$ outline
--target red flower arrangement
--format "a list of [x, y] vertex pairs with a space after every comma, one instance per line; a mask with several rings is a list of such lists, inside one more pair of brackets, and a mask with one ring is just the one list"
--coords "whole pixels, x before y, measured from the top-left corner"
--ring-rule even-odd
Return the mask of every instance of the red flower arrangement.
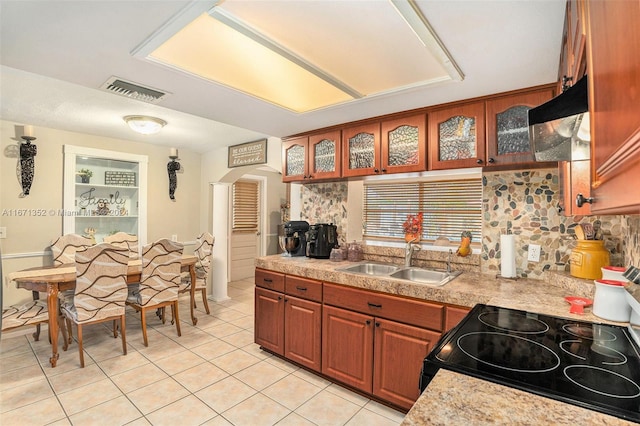
[[403, 223], [403, 227], [405, 234], [415, 234], [420, 235], [422, 231], [422, 225], [423, 213], [421, 212], [416, 215], [409, 214], [406, 221]]

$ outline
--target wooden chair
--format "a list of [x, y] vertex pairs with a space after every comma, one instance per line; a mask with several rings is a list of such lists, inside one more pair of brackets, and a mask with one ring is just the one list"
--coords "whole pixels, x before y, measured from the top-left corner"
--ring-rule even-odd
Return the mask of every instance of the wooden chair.
[[[183, 250], [183, 244], [166, 239], [161, 239], [151, 244], [144, 246], [142, 252], [142, 275], [139, 290], [127, 298], [127, 304], [141, 313], [141, 324], [145, 346], [149, 346], [146, 327], [146, 314], [148, 310], [153, 310], [171, 306], [172, 312], [178, 336], [181, 336], [178, 308], [178, 292], [180, 281], [181, 258]], [[164, 323], [164, 313], [162, 317]]]
[[139, 256], [138, 238], [137, 235], [130, 234], [123, 232], [118, 232], [114, 234], [104, 237], [103, 241], [118, 247], [124, 248], [128, 250], [130, 259], [137, 259]]
[[[120, 321], [123, 354], [126, 355], [125, 302], [127, 298], [127, 275], [129, 255], [127, 250], [106, 243], [102, 243], [77, 252], [75, 256], [76, 272], [76, 282], [72, 304], [66, 303], [61, 306], [60, 327], [64, 337], [64, 350], [68, 348], [67, 329], [71, 330], [71, 322], [75, 323], [77, 327], [77, 337], [79, 350], [80, 364], [84, 368], [83, 339], [82, 326], [108, 321], [113, 321], [113, 332], [114, 338], [118, 337], [117, 325], [116, 320]], [[62, 320], [66, 320], [66, 326]]]
[[197, 237], [197, 245], [195, 254], [198, 259], [196, 265], [196, 279], [194, 291], [191, 291], [191, 274], [183, 275], [179, 290], [179, 294], [190, 292], [190, 302], [191, 314], [193, 325], [197, 325], [197, 318], [195, 318], [193, 310], [196, 308], [195, 295], [195, 291], [200, 291], [202, 296], [203, 304], [207, 314], [211, 313], [208, 305], [206, 293], [207, 289], [207, 281], [211, 266], [213, 245], [214, 247], [215, 239], [210, 233], [206, 232]]

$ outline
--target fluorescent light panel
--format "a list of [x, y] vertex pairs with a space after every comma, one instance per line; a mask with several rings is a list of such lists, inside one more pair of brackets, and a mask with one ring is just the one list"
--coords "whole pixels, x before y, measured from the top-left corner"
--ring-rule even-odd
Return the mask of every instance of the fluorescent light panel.
[[[370, 96], [382, 95], [445, 81], [461, 80], [463, 75], [413, 0], [395, 0], [369, 3], [331, 2], [331, 9], [321, 2], [261, 2], [248, 4], [241, 1], [227, 0], [201, 15], [171, 36], [161, 31], [137, 49], [136, 55], [148, 53], [148, 59], [208, 80], [213, 81], [290, 110], [302, 113]], [[383, 31], [393, 31], [393, 36], [387, 36]], [[348, 48], [336, 49], [341, 42]], [[167, 40], [161, 45], [158, 36]], [[295, 37], [305, 30], [304, 37]]]

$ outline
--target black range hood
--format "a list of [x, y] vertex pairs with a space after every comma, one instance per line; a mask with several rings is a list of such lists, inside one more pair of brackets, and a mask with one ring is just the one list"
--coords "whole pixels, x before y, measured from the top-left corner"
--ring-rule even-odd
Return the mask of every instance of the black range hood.
[[529, 133], [535, 156], [536, 161], [565, 161], [586, 160], [590, 158], [590, 127], [588, 108], [588, 83], [586, 75], [574, 85], [553, 99], [528, 111], [529, 127]]

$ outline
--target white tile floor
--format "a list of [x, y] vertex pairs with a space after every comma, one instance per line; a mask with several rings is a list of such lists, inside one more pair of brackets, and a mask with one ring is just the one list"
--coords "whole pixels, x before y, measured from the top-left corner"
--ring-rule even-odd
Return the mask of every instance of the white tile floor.
[[138, 315], [132, 309], [127, 316], [127, 333], [128, 355], [122, 356], [120, 340], [113, 339], [105, 326], [99, 325], [85, 328], [85, 368], [80, 370], [76, 342], [72, 344], [67, 352], [61, 352], [57, 368], [50, 368], [49, 361], [50, 348], [44, 331], [42, 341], [34, 342], [31, 335], [11, 337], [5, 336], [0, 343], [0, 424], [5, 425], [211, 425], [397, 425], [402, 422], [403, 414], [368, 399], [260, 350], [253, 342], [253, 279], [231, 283], [228, 290], [231, 300], [221, 303], [210, 303], [211, 315], [206, 315], [198, 304], [198, 325], [194, 327], [189, 320], [188, 298], [181, 298], [180, 309], [182, 336], [178, 338], [174, 326], [162, 323], [151, 313], [148, 317], [149, 346], [144, 348]]

